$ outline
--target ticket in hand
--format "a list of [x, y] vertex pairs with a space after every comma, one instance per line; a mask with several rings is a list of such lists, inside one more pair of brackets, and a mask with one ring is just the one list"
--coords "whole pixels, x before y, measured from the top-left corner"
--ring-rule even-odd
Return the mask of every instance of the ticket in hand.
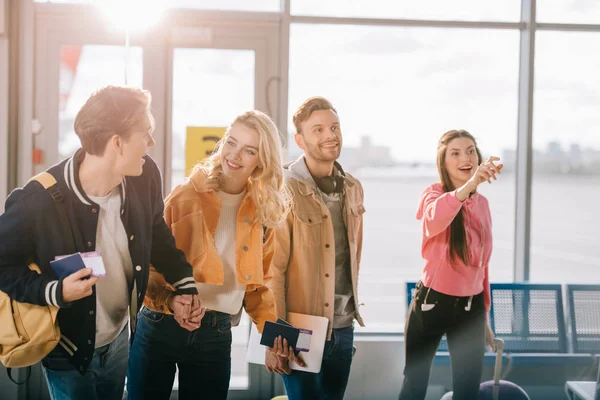
[[94, 252], [80, 253], [76, 253], [69, 255], [56, 256], [54, 261], [49, 262], [51, 266], [59, 278], [63, 278], [83, 268], [92, 268], [92, 276], [97, 277], [102, 277], [106, 275], [105, 265], [104, 265], [103, 260], [99, 251], [92, 251]]
[[304, 329], [299, 329], [300, 332], [298, 338], [296, 346], [296, 351], [304, 352], [308, 352], [310, 350], [310, 346], [312, 335], [312, 330]]

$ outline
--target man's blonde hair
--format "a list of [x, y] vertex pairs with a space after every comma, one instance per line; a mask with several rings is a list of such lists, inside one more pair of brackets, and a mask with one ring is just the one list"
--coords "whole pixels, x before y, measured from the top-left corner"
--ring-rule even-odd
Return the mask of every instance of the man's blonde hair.
[[90, 97], [79, 111], [74, 122], [74, 130], [80, 139], [83, 150], [91, 155], [102, 156], [109, 140], [113, 135], [118, 135], [126, 140], [135, 128], [149, 132], [154, 129], [154, 119], [150, 110], [151, 96], [149, 91], [137, 88], [111, 85], [98, 90]]
[[331, 110], [337, 114], [337, 111], [329, 101], [323, 97], [317, 96], [308, 99], [297, 109], [293, 116], [293, 123], [295, 127], [297, 133], [301, 133], [301, 124], [310, 118], [313, 112], [323, 110]]

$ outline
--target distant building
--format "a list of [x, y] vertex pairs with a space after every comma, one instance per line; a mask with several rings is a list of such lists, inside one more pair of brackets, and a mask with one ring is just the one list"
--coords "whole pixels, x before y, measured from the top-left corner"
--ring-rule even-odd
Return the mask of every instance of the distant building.
[[[546, 151], [533, 150], [533, 168], [535, 173], [548, 174], [558, 173], [565, 174], [583, 174], [587, 175], [591, 174], [595, 175], [600, 173], [600, 151], [592, 148], [582, 148], [580, 144], [571, 144], [567, 152], [564, 150], [559, 142], [553, 141], [548, 143]], [[502, 152], [502, 160], [507, 171], [514, 171], [516, 168], [516, 151], [511, 149], [504, 149]]]
[[[391, 167], [397, 164], [391, 154], [391, 148], [384, 146], [378, 146], [373, 144], [370, 136], [361, 136], [361, 145], [357, 147], [344, 145], [339, 159], [340, 164], [346, 169], [351, 170], [355, 170], [359, 168], [386, 167]], [[303, 152], [299, 149], [293, 137], [293, 132], [288, 135], [288, 159], [293, 160], [299, 157]]]

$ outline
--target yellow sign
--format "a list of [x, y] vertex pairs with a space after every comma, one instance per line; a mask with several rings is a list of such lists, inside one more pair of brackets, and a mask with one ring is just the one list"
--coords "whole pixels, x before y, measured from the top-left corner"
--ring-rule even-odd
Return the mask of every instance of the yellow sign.
[[218, 141], [224, 136], [226, 129], [225, 127], [203, 127], [187, 126], [186, 131], [185, 160], [185, 174], [187, 177], [189, 173], [196, 164], [210, 156], [213, 152]]

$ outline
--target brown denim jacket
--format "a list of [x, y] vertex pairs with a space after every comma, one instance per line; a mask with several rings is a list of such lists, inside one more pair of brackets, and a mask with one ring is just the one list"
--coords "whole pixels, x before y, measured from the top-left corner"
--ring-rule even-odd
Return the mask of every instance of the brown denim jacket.
[[[292, 208], [285, 222], [275, 230], [275, 250], [271, 266], [273, 277], [269, 285], [275, 296], [278, 316], [285, 319], [288, 312], [293, 312], [327, 317], [329, 321], [328, 340], [331, 334], [334, 316], [335, 266], [334, 230], [329, 211], [315, 183], [310, 174], [303, 156], [285, 168], [286, 182], [293, 196]], [[350, 174], [346, 174], [344, 194], [344, 217], [347, 230], [351, 265], [351, 276], [356, 320], [364, 327], [359, 311], [358, 291], [357, 287], [362, 246], [364, 205], [363, 204], [363, 190], [359, 181]]]

